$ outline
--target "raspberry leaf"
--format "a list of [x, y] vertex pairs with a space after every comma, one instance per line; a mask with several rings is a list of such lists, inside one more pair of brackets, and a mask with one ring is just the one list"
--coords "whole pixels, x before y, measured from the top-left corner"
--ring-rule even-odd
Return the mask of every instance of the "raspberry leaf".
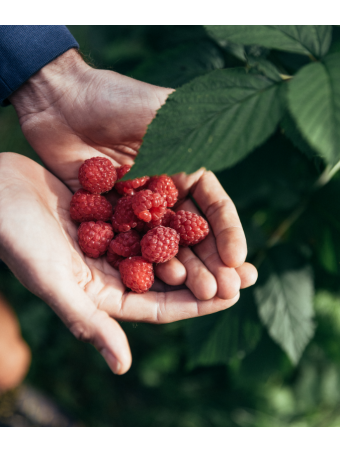
[[235, 305], [224, 311], [190, 320], [186, 324], [186, 332], [188, 344], [189, 357], [188, 366], [191, 369], [198, 366], [205, 366], [221, 364], [228, 364], [231, 360], [235, 358], [239, 359], [243, 357], [256, 347], [262, 333], [262, 328], [257, 318], [255, 305], [251, 290], [246, 290], [242, 292], [240, 301]]
[[305, 260], [296, 249], [287, 244], [277, 246], [270, 250], [266, 258], [259, 269], [259, 279], [254, 291], [259, 315], [273, 340], [279, 344], [294, 364], [298, 362], [304, 349], [314, 334], [314, 327], [312, 319], [314, 314], [312, 302], [313, 296], [313, 284], [312, 273]]
[[158, 112], [157, 116], [150, 125], [132, 171], [131, 178], [146, 174], [173, 173], [183, 171], [192, 172], [203, 166], [211, 170], [220, 170], [231, 166], [242, 159], [250, 152], [265, 141], [275, 130], [284, 110], [283, 91], [283, 81], [276, 82], [258, 74], [248, 74], [245, 69], [235, 68], [215, 71], [195, 79], [170, 95], [166, 103]]
[[207, 26], [205, 27], [209, 34], [218, 41], [230, 41], [237, 44], [250, 45], [259, 45], [265, 47], [284, 51], [310, 55], [316, 58], [320, 58], [326, 54], [330, 46], [332, 34], [332, 26], [290, 25], [233, 26], [225, 25], [219, 25], [217, 26]]
[[217, 44], [207, 39], [201, 39], [196, 42], [185, 45], [181, 45], [175, 48], [164, 52], [150, 59], [148, 59], [134, 70], [130, 75], [135, 78], [152, 84], [174, 88], [178, 87], [198, 76], [205, 74], [215, 69], [222, 69], [225, 64], [224, 57]]
[[329, 54], [322, 62], [310, 64], [302, 68], [294, 79], [289, 83], [288, 100], [290, 110], [297, 123], [297, 124], [303, 135], [308, 141], [328, 163], [335, 164], [340, 158], [340, 150], [339, 146], [340, 138], [340, 87], [339, 83], [340, 75], [340, 53]]

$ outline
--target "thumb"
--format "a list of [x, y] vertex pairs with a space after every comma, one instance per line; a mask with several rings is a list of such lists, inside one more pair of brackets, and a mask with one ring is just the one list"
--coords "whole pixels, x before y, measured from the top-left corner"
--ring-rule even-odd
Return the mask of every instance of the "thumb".
[[88, 296], [79, 286], [71, 284], [72, 287], [64, 287], [62, 291], [58, 293], [57, 300], [53, 302], [52, 308], [67, 326], [75, 337], [81, 341], [91, 343], [101, 354], [112, 371], [116, 374], [121, 375], [127, 372], [131, 365], [132, 360], [131, 353], [127, 338], [124, 332], [116, 320], [112, 318], [104, 311], [97, 308], [93, 302]]

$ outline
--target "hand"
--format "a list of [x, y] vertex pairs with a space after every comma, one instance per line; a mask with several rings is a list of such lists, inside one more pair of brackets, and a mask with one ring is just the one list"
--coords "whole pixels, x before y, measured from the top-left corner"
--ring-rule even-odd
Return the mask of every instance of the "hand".
[[17, 112], [24, 135], [50, 171], [63, 181], [73, 192], [79, 188], [78, 169], [85, 159], [100, 156], [108, 157], [116, 167], [125, 164], [132, 165], [137, 154], [148, 125], [168, 96], [173, 90], [144, 83], [111, 71], [93, 69], [84, 62], [76, 50], [72, 49], [67, 52], [43, 68], [14, 93], [9, 98]]
[[[231, 299], [214, 298], [204, 301], [198, 300], [191, 291], [180, 287], [171, 287], [157, 279], [151, 292], [141, 295], [127, 292], [120, 279], [119, 273], [107, 263], [105, 257], [98, 259], [91, 259], [84, 256], [77, 243], [77, 227], [69, 218], [69, 205], [72, 194], [61, 182], [44, 168], [23, 156], [4, 152], [0, 157], [0, 257], [9, 267], [24, 286], [48, 303], [78, 339], [91, 342], [103, 356], [114, 373], [123, 374], [128, 370], [131, 364], [131, 355], [127, 339], [117, 320], [140, 322], [165, 323], [220, 311], [233, 305], [239, 299], [239, 292]], [[191, 176], [176, 175], [180, 185], [181, 197], [191, 187], [194, 196], [200, 196], [201, 185], [198, 179], [199, 172]], [[227, 240], [230, 233], [218, 232], [224, 221], [216, 221], [216, 213], [213, 208], [207, 214], [217, 236], [217, 247], [224, 236]], [[166, 281], [171, 279], [166, 266], [159, 265], [156, 273]], [[243, 276], [242, 266], [238, 271], [243, 284], [248, 282]], [[197, 245], [197, 252], [204, 254], [206, 247]], [[184, 266], [189, 274], [191, 270], [187, 259]], [[207, 205], [204, 201], [202, 207], [204, 211]], [[209, 257], [207, 264], [209, 269]]]
[[[144, 83], [111, 71], [93, 69], [84, 62], [76, 50], [72, 49], [43, 68], [15, 93], [10, 98], [18, 114], [23, 132], [30, 143], [47, 167], [74, 191], [80, 187], [77, 177], [80, 165], [85, 159], [103, 155], [111, 159], [114, 165], [132, 164], [140, 146], [147, 127], [172, 90]], [[188, 249], [181, 249], [178, 259], [167, 265], [168, 283], [173, 284], [186, 282], [197, 298], [206, 300], [216, 296], [225, 299], [234, 297], [243, 286], [253, 284], [256, 279], [256, 269], [249, 264], [243, 265], [246, 255], [246, 240], [234, 205], [212, 173], [199, 171], [188, 178], [182, 175], [176, 178], [176, 183], [180, 184], [181, 198], [185, 198], [191, 190], [196, 200], [211, 223], [216, 239], [216, 243], [212, 233], [202, 244], [195, 247], [195, 252], [202, 262]], [[195, 211], [194, 203], [185, 202], [182, 208]], [[229, 267], [240, 267], [237, 271]], [[240, 278], [241, 274], [244, 282], [242, 286]]]

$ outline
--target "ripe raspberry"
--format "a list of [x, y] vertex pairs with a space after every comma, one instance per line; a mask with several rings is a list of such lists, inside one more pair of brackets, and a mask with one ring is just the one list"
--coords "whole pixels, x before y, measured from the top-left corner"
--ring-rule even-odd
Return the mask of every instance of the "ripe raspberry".
[[112, 214], [112, 207], [105, 197], [97, 194], [93, 194], [83, 189], [79, 189], [73, 196], [71, 200], [70, 207], [70, 215], [73, 220], [78, 222], [97, 221], [110, 221]]
[[124, 165], [117, 168], [116, 167], [117, 176], [117, 180], [119, 180], [125, 176], [130, 170], [131, 169], [131, 165]]
[[109, 248], [106, 255], [107, 261], [111, 266], [117, 270], [119, 270], [119, 263], [126, 259], [125, 258], [116, 254], [111, 252], [109, 246]]
[[140, 244], [141, 238], [137, 231], [133, 230], [129, 230], [131, 231], [121, 233], [116, 236], [111, 242], [109, 246], [110, 253], [115, 253], [120, 256], [129, 257], [139, 255], [141, 254], [141, 249]]
[[85, 222], [81, 224], [78, 230], [78, 239], [79, 245], [83, 252], [88, 256], [93, 258], [97, 258], [105, 253], [108, 248], [109, 244], [112, 239], [114, 235], [111, 225], [103, 222], [104, 221], [99, 221], [95, 222], [91, 221], [89, 222]]
[[111, 162], [107, 158], [97, 157], [93, 157], [95, 158], [88, 159], [82, 164], [79, 170], [78, 178], [83, 188], [94, 194], [99, 194], [110, 191], [117, 179], [117, 173], [115, 168]]
[[145, 223], [144, 230], [146, 232], [151, 229], [156, 227], [159, 226], [169, 227], [171, 218], [175, 215], [175, 212], [169, 209], [167, 209], [166, 212], [163, 217], [159, 219], [154, 221], [152, 219], [149, 223]]
[[133, 228], [140, 230], [143, 226], [143, 222], [134, 214], [132, 207], [132, 196], [127, 196], [119, 199], [114, 212], [112, 219], [112, 224], [114, 232], [126, 232]]
[[153, 220], [157, 220], [164, 216], [166, 210], [167, 204], [166, 200], [158, 193], [154, 193], [150, 190], [143, 190], [135, 194], [132, 198], [132, 207], [135, 214], [142, 220], [146, 222]]
[[173, 229], [161, 226], [152, 229], [145, 235], [141, 241], [142, 256], [150, 262], [159, 263], [163, 263], [168, 261], [172, 258], [178, 253], [178, 249], [180, 237], [178, 233]]
[[170, 223], [170, 227], [176, 230], [180, 235], [180, 246], [191, 246], [196, 244], [203, 240], [207, 236], [209, 232], [209, 227], [207, 221], [202, 217], [194, 213], [189, 212], [187, 211], [181, 210], [175, 213], [177, 214], [171, 218]]
[[134, 179], [115, 183], [115, 187], [118, 193], [122, 195], [133, 195], [137, 192], [142, 190], [142, 189], [146, 188], [146, 185], [150, 178], [149, 176], [145, 176], [143, 177]]
[[153, 176], [150, 181], [148, 185], [148, 189], [156, 193], [160, 194], [166, 199], [168, 207], [172, 207], [177, 202], [178, 196], [178, 191], [171, 177], [166, 175], [162, 175], [160, 176]]
[[133, 291], [140, 294], [146, 292], [150, 289], [154, 282], [154, 278], [153, 265], [147, 261], [142, 257], [138, 256], [134, 256], [126, 259], [120, 263], [119, 268], [123, 284], [129, 288]]

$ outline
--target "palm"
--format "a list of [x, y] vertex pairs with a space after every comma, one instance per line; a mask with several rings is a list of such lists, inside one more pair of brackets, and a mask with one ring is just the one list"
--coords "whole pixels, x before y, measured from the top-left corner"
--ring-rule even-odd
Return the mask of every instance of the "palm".
[[89, 69], [78, 84], [62, 94], [54, 98], [51, 106], [21, 117], [20, 122], [25, 136], [50, 170], [62, 180], [74, 191], [80, 187], [77, 177], [79, 166], [85, 159], [97, 156], [105, 156], [110, 158], [116, 167], [125, 164], [132, 164], [137, 154], [147, 127], [172, 90], [155, 86], [135, 80], [113, 72]]
[[[2, 255], [6, 262], [25, 286], [46, 301], [78, 338], [92, 342], [103, 355], [112, 369], [117, 372], [117, 362], [121, 363], [118, 373], [123, 373], [129, 368], [131, 360], [129, 348], [125, 334], [114, 319], [139, 322], [144, 321], [158, 323], [163, 323], [215, 312], [230, 306], [238, 300], [239, 293], [230, 299], [223, 299], [216, 297], [203, 301], [198, 300], [191, 291], [180, 287], [170, 287], [160, 281], [156, 281], [152, 291], [142, 295], [127, 292], [120, 279], [119, 273], [108, 264], [104, 257], [96, 260], [85, 257], [79, 248], [77, 241], [77, 227], [70, 219], [68, 210], [72, 194], [63, 184], [46, 170], [24, 157], [13, 154], [2, 154], [3, 186], [10, 189], [11, 197], [1, 196], [1, 208], [3, 219], [1, 226]], [[158, 266], [157, 272], [165, 281], [174, 278], [173, 266], [182, 265], [174, 259], [172, 263]], [[187, 268], [188, 275], [196, 270]]]

